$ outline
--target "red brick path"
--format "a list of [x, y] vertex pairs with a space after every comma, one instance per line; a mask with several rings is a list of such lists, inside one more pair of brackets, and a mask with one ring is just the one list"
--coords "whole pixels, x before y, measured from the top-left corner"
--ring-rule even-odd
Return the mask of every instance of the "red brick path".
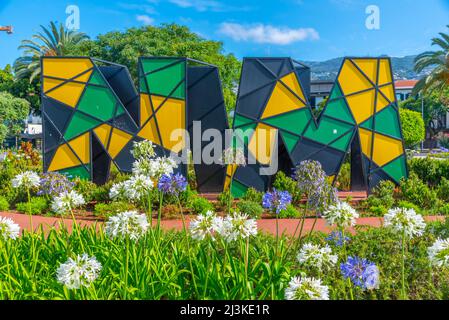
[[[47, 230], [53, 226], [58, 227], [62, 219], [57, 218], [37, 216], [33, 216], [33, 227], [36, 229], [42, 226], [44, 230]], [[21, 229], [25, 229], [30, 230], [29, 215], [9, 212], [0, 212], [0, 216], [8, 217], [12, 219], [20, 225]], [[279, 232], [288, 234], [289, 235], [293, 235], [299, 220], [293, 219], [279, 219]], [[258, 227], [260, 231], [275, 234], [276, 232], [276, 219], [264, 219], [262, 220], [258, 220]], [[358, 218], [357, 224], [362, 225], [378, 227], [382, 226], [383, 219], [375, 217]], [[173, 229], [182, 230], [182, 220], [167, 220], [162, 222], [162, 227], [167, 230]], [[328, 233], [332, 230], [325, 222], [323, 219], [318, 219], [315, 228], [316, 231], [320, 231]], [[306, 219], [304, 227], [304, 232], [310, 231], [314, 222], [314, 219]], [[431, 216], [424, 219], [427, 221], [445, 220], [444, 217]], [[72, 219], [63, 219], [64, 222], [68, 229], [71, 230], [72, 224]], [[96, 222], [80, 220], [79, 223], [83, 226], [92, 225]], [[190, 222], [187, 216], [187, 225]]]

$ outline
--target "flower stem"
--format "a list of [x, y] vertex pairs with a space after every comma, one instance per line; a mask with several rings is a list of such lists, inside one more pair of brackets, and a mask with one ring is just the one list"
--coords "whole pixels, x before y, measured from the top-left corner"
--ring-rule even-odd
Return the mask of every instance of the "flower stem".
[[157, 228], [158, 234], [160, 230], [161, 219], [162, 213], [163, 197], [163, 193], [164, 192], [160, 191], [159, 196], [159, 209], [158, 213]]
[[27, 194], [28, 204], [28, 208], [29, 220], [31, 233], [34, 233], [34, 229], [32, 216], [31, 205], [31, 199], [30, 190], [31, 189], [27, 188]]
[[405, 235], [405, 231], [403, 231], [402, 234], [402, 279], [401, 283], [402, 285], [401, 296], [402, 300], [407, 300], [407, 295], [405, 285], [405, 240], [406, 236]]

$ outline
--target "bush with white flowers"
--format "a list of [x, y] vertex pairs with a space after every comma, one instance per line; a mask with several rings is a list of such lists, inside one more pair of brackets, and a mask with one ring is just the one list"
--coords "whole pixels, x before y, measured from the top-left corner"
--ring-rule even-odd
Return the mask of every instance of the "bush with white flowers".
[[441, 268], [444, 267], [449, 267], [449, 239], [437, 239], [434, 243], [433, 245], [428, 248], [428, 256], [431, 263], [431, 264]]
[[25, 171], [25, 172], [17, 174], [11, 181], [11, 183], [14, 188], [18, 188], [22, 187], [28, 189], [35, 188], [39, 187], [40, 183], [40, 178], [38, 174], [36, 172], [32, 171]]
[[421, 236], [424, 232], [426, 225], [422, 216], [416, 213], [414, 209], [400, 208], [394, 208], [390, 209], [384, 217], [384, 226], [389, 227], [401, 234], [405, 233], [404, 234], [407, 238], [412, 238], [416, 236]]
[[85, 204], [85, 201], [83, 196], [77, 192], [73, 190], [69, 191], [66, 191], [55, 197], [51, 205], [51, 208], [53, 212], [63, 215], [69, 213], [74, 209], [78, 208]]
[[257, 235], [257, 224], [256, 220], [249, 218], [247, 214], [235, 213], [227, 216], [223, 221], [220, 228], [216, 231], [228, 242], [235, 241], [239, 239], [245, 239]]
[[317, 245], [310, 243], [305, 243], [297, 255], [297, 259], [300, 264], [311, 268], [315, 268], [320, 271], [325, 270], [330, 270], [337, 262], [338, 256], [333, 254], [331, 249], [328, 245], [322, 246]]
[[111, 238], [128, 238], [131, 240], [137, 240], [145, 235], [150, 225], [147, 220], [147, 218], [144, 214], [140, 214], [136, 211], [126, 211], [113, 216], [109, 218], [105, 225], [105, 233]]
[[348, 203], [344, 202], [338, 202], [334, 205], [331, 205], [328, 209], [324, 211], [323, 217], [329, 225], [335, 225], [341, 228], [346, 228], [354, 226], [356, 223], [356, 219], [359, 218], [359, 215], [355, 209], [351, 207]]
[[18, 238], [20, 230], [20, 226], [13, 221], [12, 219], [5, 217], [0, 217], [0, 238], [2, 238], [5, 240], [9, 239], [13, 239], [13, 240]]
[[328, 286], [322, 284], [321, 280], [313, 278], [305, 277], [293, 277], [290, 281], [285, 291], [285, 300], [329, 300], [329, 290]]
[[207, 211], [205, 214], [201, 214], [191, 221], [189, 226], [191, 235], [193, 239], [199, 240], [203, 240], [207, 237], [213, 239], [215, 233], [222, 228], [223, 218], [219, 217], [211, 211]]
[[91, 257], [84, 253], [82, 255], [78, 255], [74, 258], [69, 258], [66, 262], [61, 264], [57, 270], [57, 281], [69, 289], [78, 289], [82, 287], [82, 286], [87, 287], [98, 278], [98, 277], [102, 268], [101, 262], [100, 264], [95, 257]]

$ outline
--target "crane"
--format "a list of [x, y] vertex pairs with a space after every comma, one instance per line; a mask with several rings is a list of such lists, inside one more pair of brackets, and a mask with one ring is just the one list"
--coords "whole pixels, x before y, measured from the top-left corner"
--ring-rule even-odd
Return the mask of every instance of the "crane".
[[0, 26], [0, 31], [4, 31], [8, 34], [12, 34], [13, 32], [13, 27], [11, 26]]

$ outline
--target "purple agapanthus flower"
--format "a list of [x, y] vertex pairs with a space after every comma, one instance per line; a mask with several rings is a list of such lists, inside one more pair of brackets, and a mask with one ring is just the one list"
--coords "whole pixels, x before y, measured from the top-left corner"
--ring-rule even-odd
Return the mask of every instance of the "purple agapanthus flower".
[[187, 181], [185, 177], [181, 174], [177, 173], [178, 174], [172, 174], [168, 175], [164, 174], [159, 180], [158, 185], [158, 189], [164, 193], [166, 194], [177, 195], [181, 192], [186, 190], [187, 185]]
[[292, 197], [288, 191], [279, 191], [275, 189], [272, 190], [274, 191], [265, 193], [263, 197], [262, 202], [263, 207], [278, 214], [283, 210], [285, 210], [292, 200]]
[[357, 257], [348, 257], [347, 262], [341, 263], [340, 267], [342, 275], [346, 279], [350, 279], [353, 284], [363, 289], [369, 289], [367, 290], [377, 289], [379, 286], [379, 271], [377, 266], [373, 263], [365, 259]]
[[350, 241], [350, 239], [348, 236], [344, 236], [343, 238], [343, 233], [340, 231], [333, 231], [333, 232], [329, 234], [329, 236], [324, 239], [328, 242], [334, 243], [336, 246], [340, 247], [344, 244]]
[[43, 174], [40, 183], [39, 190], [36, 194], [40, 196], [45, 195], [52, 196], [57, 196], [62, 193], [70, 191], [74, 187], [74, 183], [67, 178], [68, 177], [59, 173], [52, 172], [48, 172]]

